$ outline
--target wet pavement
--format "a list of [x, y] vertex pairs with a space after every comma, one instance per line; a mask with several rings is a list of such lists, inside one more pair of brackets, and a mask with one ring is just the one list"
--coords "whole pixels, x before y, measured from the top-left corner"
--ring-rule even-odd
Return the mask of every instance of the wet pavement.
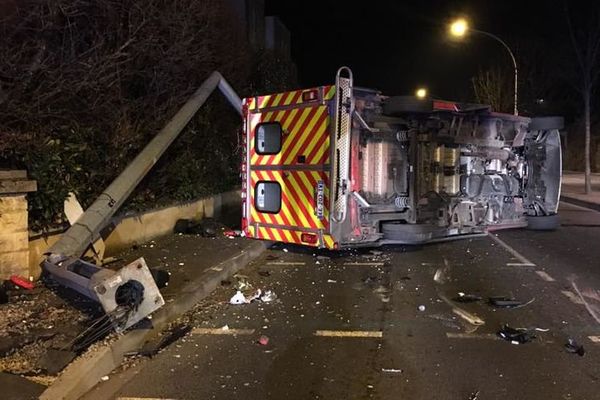
[[[306, 248], [277, 245], [230, 282], [226, 283], [178, 322], [191, 327], [191, 332], [151, 359], [136, 359], [134, 366], [119, 369], [84, 398], [89, 399], [131, 398], [178, 399], [570, 399], [599, 399], [600, 380], [600, 323], [593, 315], [598, 304], [593, 298], [600, 286], [600, 213], [564, 204], [560, 205], [562, 227], [555, 232], [503, 231], [488, 237], [416, 247], [395, 246], [380, 249], [317, 254]], [[277, 300], [230, 306], [229, 301], [239, 281], [250, 282], [246, 295], [257, 289], [274, 290]], [[505, 323], [515, 328], [527, 328], [535, 338], [527, 344], [513, 344], [495, 335]], [[521, 300], [523, 307], [507, 309], [490, 306], [486, 300], [494, 295]], [[584, 357], [567, 351], [564, 346], [570, 337], [585, 347]], [[455, 302], [460, 293], [480, 296], [483, 300], [470, 303]]]

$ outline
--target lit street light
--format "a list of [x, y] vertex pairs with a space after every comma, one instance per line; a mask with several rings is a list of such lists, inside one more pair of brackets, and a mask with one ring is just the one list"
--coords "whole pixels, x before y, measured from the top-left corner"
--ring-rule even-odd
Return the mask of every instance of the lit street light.
[[418, 88], [415, 92], [415, 96], [420, 99], [422, 99], [426, 98], [427, 94], [427, 89], [423, 88]]
[[472, 28], [470, 28], [468, 23], [465, 19], [461, 18], [454, 21], [449, 27], [449, 32], [451, 36], [460, 39], [464, 37], [470, 31], [482, 34], [495, 40], [501, 44], [508, 52], [513, 63], [514, 71], [514, 115], [518, 115], [518, 69], [515, 56], [509, 46], [499, 37], [491, 33]]

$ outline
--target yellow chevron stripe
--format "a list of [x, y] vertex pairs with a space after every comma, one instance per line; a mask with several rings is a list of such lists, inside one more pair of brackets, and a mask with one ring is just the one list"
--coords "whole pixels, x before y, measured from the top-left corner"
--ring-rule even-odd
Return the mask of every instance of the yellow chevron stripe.
[[306, 227], [310, 226], [309, 222], [299, 206], [293, 194], [297, 194], [300, 201], [304, 202], [303, 198], [302, 193], [297, 191], [299, 187], [290, 173], [287, 178], [287, 183], [285, 187], [285, 191], [286, 197], [290, 203], [293, 209], [293, 213], [299, 223], [296, 223], [296, 226]]
[[254, 237], [255, 236], [254, 227], [253, 225], [249, 225], [248, 228], [248, 234], [250, 237]]
[[[291, 225], [295, 226], [299, 225], [293, 215], [296, 214], [291, 212], [288, 207], [282, 199], [282, 210], [285, 216]], [[274, 175], [277, 181], [281, 186], [283, 192], [287, 200], [291, 202], [286, 192], [286, 183], [283, 178], [281, 172], [277, 171], [274, 171]], [[287, 224], [282, 224], [285, 225]]]
[[274, 228], [272, 228], [269, 230], [272, 236], [274, 236], [277, 241], [282, 242], [283, 240], [282, 236], [280, 234], [279, 230]]
[[288, 95], [285, 100], [283, 104], [284, 105], [290, 105], [294, 96], [296, 95], [298, 91], [290, 91], [292, 92], [288, 92]]
[[298, 120], [294, 125], [290, 127], [291, 130], [289, 134], [285, 139], [283, 145], [281, 153], [278, 155], [277, 162], [279, 165], [283, 161], [281, 154], [287, 152], [288, 147], [294, 146], [297, 138], [302, 135], [301, 129], [311, 110], [310, 106], [300, 111], [302, 113], [298, 119]]
[[260, 228], [259, 226], [259, 231], [260, 237], [265, 238], [263, 239], [268, 239], [269, 237], [267, 233], [267, 232], [266, 228], [261, 226]]
[[276, 95], [272, 105], [271, 106], [271, 107], [275, 107], [279, 106], [285, 94], [286, 93], [280, 93]]
[[335, 96], [335, 92], [336, 88], [335, 85], [332, 85], [328, 90], [326, 94], [325, 95], [325, 100], [329, 100], [333, 98]]
[[[325, 152], [329, 153], [330, 151], [330, 139], [328, 136], [320, 149], [319, 148], [317, 152], [315, 155], [314, 159], [319, 161]], [[327, 164], [329, 160], [329, 154], [328, 154], [323, 163]], [[327, 121], [327, 127], [329, 124], [329, 118]]]
[[[291, 173], [288, 177], [289, 186], [297, 196], [302, 203], [308, 208], [307, 212], [310, 212], [311, 207], [309, 201], [303, 193], [300, 186], [300, 182], [299, 184]], [[293, 205], [292, 205], [296, 211], [295, 214], [301, 219], [302, 225], [300, 226], [307, 227], [312, 227], [308, 219], [311, 216], [306, 216], [302, 210], [297, 204]]]
[[[285, 121], [283, 121], [282, 128], [283, 132], [288, 132], [289, 129], [292, 122], [298, 113], [299, 112], [303, 112], [296, 108], [289, 112], [287, 119], [282, 115], [280, 122], [285, 118]], [[271, 163], [275, 165], [280, 164], [283, 152], [284, 152], [284, 148], [282, 146], [282, 151], [276, 154]], [[289, 137], [284, 137], [284, 145], [287, 146], [291, 143]]]
[[[317, 129], [312, 139], [311, 139], [303, 153], [304, 154], [308, 156], [310, 154], [321, 138], [321, 136], [325, 134], [325, 131], [328, 125], [328, 121], [329, 119], [328, 117], [321, 123], [322, 124], [315, 129]], [[317, 158], [315, 157], [315, 159], [319, 159]], [[307, 161], [309, 161], [308, 158]]]
[[[309, 193], [313, 193], [314, 192], [314, 188], [308, 179], [306, 175], [306, 173], [302, 172], [298, 174], [304, 186], [308, 191]], [[309, 210], [310, 216], [312, 220], [319, 229], [323, 229], [325, 227], [324, 226], [321, 220], [315, 215], [314, 211]], [[306, 205], [311, 204], [313, 203], [309, 200], [311, 199], [306, 199]]]
[[265, 96], [264, 95], [260, 101], [259, 108], [264, 108], [264, 107], [269, 100], [271, 96], [269, 95]]
[[285, 238], [288, 243], [294, 243], [294, 239], [292, 234], [291, 234], [289, 230], [283, 230], [283, 234], [285, 235]]
[[295, 146], [293, 148], [288, 157], [284, 162], [285, 164], [289, 164], [295, 157], [299, 150], [306, 140], [311, 140], [315, 137], [306, 133], [311, 132], [318, 120], [326, 109], [326, 107], [322, 106], [318, 107], [316, 115], [312, 118], [307, 127], [304, 131], [300, 136], [296, 142]]

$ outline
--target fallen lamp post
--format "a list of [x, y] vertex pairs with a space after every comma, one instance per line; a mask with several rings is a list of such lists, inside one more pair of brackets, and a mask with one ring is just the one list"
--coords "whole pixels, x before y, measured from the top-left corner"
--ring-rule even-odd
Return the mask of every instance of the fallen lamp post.
[[143, 178], [217, 87], [241, 116], [242, 110], [242, 103], [239, 97], [219, 72], [215, 71], [210, 75], [167, 124], [148, 144], [124, 170], [98, 197], [92, 204], [46, 253], [46, 258], [42, 263], [43, 270], [55, 281], [99, 303], [106, 314], [110, 316], [114, 329], [118, 332], [125, 330], [152, 313], [165, 304], [164, 300], [143, 257], [136, 260], [117, 271], [97, 266], [80, 258], [92, 243], [100, 237], [100, 231], [108, 225], [110, 220]]

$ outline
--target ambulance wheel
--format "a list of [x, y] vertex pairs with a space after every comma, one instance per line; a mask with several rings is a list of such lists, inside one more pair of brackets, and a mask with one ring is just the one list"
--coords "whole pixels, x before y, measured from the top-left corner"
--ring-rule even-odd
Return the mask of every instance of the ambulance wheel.
[[560, 225], [559, 217], [558, 214], [550, 214], [552, 215], [540, 216], [527, 216], [527, 220], [528, 224], [527, 229], [531, 230], [544, 231], [549, 231], [556, 230]]
[[383, 107], [383, 114], [386, 115], [395, 116], [400, 114], [413, 113], [427, 113], [433, 111], [433, 101], [430, 99], [419, 99], [413, 96], [394, 96], [385, 100]]

